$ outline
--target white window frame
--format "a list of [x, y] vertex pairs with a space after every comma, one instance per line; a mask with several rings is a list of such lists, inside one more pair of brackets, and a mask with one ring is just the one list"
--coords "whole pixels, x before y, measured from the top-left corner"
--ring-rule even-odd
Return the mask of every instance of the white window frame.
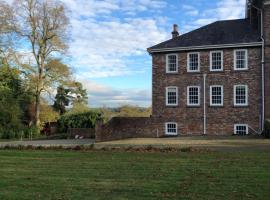
[[[219, 71], [223, 71], [223, 66], [224, 62], [223, 51], [210, 51], [210, 71], [214, 71], [212, 72]], [[213, 69], [212, 63], [213, 59], [212, 53], [213, 54], [214, 53], [221, 53], [221, 69]]]
[[[201, 99], [200, 94], [200, 86], [188, 86], [187, 89], [187, 105], [190, 106], [200, 106], [200, 97]], [[198, 90], [198, 103], [197, 104], [191, 103], [190, 103], [189, 99], [190, 101], [190, 94], [188, 93], [190, 93], [189, 89], [192, 88], [197, 88]]]
[[249, 128], [248, 124], [234, 124], [234, 134], [237, 135], [238, 135], [237, 132], [237, 126], [245, 126], [246, 128], [246, 135], [250, 134], [249, 133]]
[[[219, 106], [223, 106], [224, 104], [224, 89], [223, 85], [211, 85], [210, 88], [210, 106], [214, 106], [212, 107]], [[212, 101], [212, 88], [214, 87], [221, 87], [221, 104], [213, 104]]]
[[[166, 106], [178, 106], [178, 97], [179, 99], [178, 94], [178, 87], [174, 86], [169, 86], [167, 87], [166, 88]], [[169, 104], [168, 101], [168, 89], [172, 89], [172, 88], [176, 89], [176, 104]]]
[[[187, 72], [200, 72], [200, 52], [191, 52], [187, 54]], [[191, 70], [190, 67], [190, 58], [189, 60], [190, 56], [189, 58], [190, 54], [197, 54], [198, 56], [198, 69], [196, 70]]]
[[[166, 73], [178, 73], [178, 66], [179, 68], [178, 63], [178, 54], [166, 54]], [[176, 56], [176, 71], [169, 71], [169, 56]]]
[[[175, 122], [166, 122], [165, 125], [165, 135], [170, 135], [174, 136], [178, 135], [178, 124]], [[175, 124], [176, 126], [176, 133], [172, 133], [168, 132], [168, 126], [167, 128], [168, 124]]]
[[[248, 101], [249, 97], [248, 99], [249, 96], [248, 85], [234, 85], [234, 92], [233, 90], [234, 95], [233, 93], [234, 99], [234, 106], [248, 106]], [[242, 104], [244, 103], [239, 104], [239, 102], [237, 105], [236, 100], [236, 88], [239, 87], [245, 87], [246, 93], [246, 103]]]
[[[237, 71], [248, 70], [248, 50], [246, 49], [235, 49], [234, 52], [234, 70]], [[236, 61], [236, 52], [238, 51], [245, 51], [245, 58], [246, 62], [245, 63], [245, 67], [243, 68], [237, 68]]]

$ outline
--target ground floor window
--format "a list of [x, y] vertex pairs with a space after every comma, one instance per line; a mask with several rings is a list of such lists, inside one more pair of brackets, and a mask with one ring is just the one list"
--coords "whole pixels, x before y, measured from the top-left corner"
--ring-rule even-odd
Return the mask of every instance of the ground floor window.
[[177, 123], [173, 122], [169, 122], [165, 124], [166, 135], [177, 135]]
[[248, 133], [248, 125], [246, 124], [235, 124], [234, 127], [234, 134], [239, 135], [247, 135]]

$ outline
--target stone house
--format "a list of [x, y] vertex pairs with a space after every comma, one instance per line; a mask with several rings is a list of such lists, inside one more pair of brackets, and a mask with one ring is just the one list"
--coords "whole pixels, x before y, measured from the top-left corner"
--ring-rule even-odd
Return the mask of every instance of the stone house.
[[166, 135], [197, 134], [237, 134], [260, 133], [263, 129], [265, 119], [270, 119], [270, 4], [270, 0], [248, 0], [246, 6], [246, 19], [218, 21], [182, 35], [179, 33], [177, 25], [173, 25], [172, 39], [148, 48], [148, 52], [152, 55], [152, 117], [154, 121], [158, 121], [159, 130]]

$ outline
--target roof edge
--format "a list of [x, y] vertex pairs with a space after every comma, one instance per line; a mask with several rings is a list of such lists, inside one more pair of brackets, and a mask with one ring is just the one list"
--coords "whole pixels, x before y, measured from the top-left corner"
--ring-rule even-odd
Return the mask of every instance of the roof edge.
[[213, 49], [229, 48], [240, 47], [247, 47], [258, 46], [262, 46], [262, 42], [254, 42], [250, 43], [243, 43], [229, 44], [211, 45], [195, 46], [181, 47], [167, 48], [153, 49], [149, 48], [147, 49], [148, 53], [157, 53], [166, 52], [181, 51], [196, 50]]

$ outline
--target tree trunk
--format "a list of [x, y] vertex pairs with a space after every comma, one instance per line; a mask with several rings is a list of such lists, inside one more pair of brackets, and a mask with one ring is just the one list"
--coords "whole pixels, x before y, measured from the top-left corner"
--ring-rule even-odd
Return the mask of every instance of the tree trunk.
[[40, 92], [37, 92], [36, 97], [36, 99], [35, 102], [36, 100], [35, 105], [35, 126], [38, 127], [40, 126]]

